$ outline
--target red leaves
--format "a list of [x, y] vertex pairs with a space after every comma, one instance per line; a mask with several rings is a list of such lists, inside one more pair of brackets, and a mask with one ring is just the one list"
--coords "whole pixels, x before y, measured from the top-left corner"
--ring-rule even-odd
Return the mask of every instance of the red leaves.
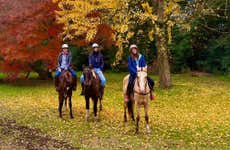
[[55, 23], [55, 9], [57, 9], [57, 6], [49, 0], [25, 0], [21, 1], [9, 0], [6, 1], [0, 0], [0, 4], [1, 8], [0, 13], [0, 55], [3, 59], [0, 64], [0, 70], [6, 72], [12, 72], [27, 71], [31, 69], [28, 64], [30, 64], [40, 60], [47, 63], [49, 68], [50, 67], [54, 68], [56, 65], [56, 58], [59, 52], [59, 48], [61, 43], [60, 37], [58, 36], [61, 31], [62, 26]]

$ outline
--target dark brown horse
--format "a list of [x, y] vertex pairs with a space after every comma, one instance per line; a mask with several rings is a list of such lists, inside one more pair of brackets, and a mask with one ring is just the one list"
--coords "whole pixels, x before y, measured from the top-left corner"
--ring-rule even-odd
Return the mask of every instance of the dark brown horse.
[[59, 117], [62, 118], [62, 109], [64, 101], [66, 106], [67, 104], [67, 100], [69, 99], [70, 118], [73, 118], [72, 109], [72, 99], [71, 101], [72, 96], [73, 82], [73, 78], [70, 72], [68, 71], [63, 71], [60, 77], [59, 78], [59, 108], [58, 106], [59, 113]]
[[[90, 98], [91, 98], [94, 104], [93, 106], [94, 116], [94, 120], [97, 121], [98, 119], [97, 111], [97, 107], [98, 99], [101, 99], [103, 95], [103, 92], [100, 91], [100, 82], [99, 78], [93, 70], [94, 69], [92, 69], [88, 67], [84, 67], [83, 72], [84, 79], [83, 86], [84, 93], [85, 97], [86, 105], [86, 114], [85, 119], [87, 122], [89, 118], [89, 114]], [[100, 108], [102, 108], [101, 104], [100, 103]]]

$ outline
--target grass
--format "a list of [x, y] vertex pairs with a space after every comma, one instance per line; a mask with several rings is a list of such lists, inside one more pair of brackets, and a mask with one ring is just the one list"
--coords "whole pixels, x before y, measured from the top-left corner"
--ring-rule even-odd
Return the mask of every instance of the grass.
[[[106, 73], [107, 85], [103, 102], [104, 109], [100, 114], [100, 121], [94, 124], [92, 113], [89, 123], [84, 122], [85, 110], [85, 105], [84, 98], [79, 96], [80, 90], [80, 86], [78, 86], [77, 92], [74, 92], [73, 99], [74, 120], [69, 118], [68, 111], [64, 111], [64, 119], [59, 119], [57, 110], [58, 102], [58, 98], [53, 86], [52, 82], [42, 81], [37, 80], [17, 81], [16, 83], [8, 84], [4, 82], [0, 83], [0, 118], [7, 118], [10, 120], [16, 120], [17, 125], [22, 125], [34, 129], [39, 129], [45, 135], [49, 135], [55, 139], [64, 141], [75, 147], [83, 149], [178, 149], [230, 149], [230, 79], [228, 78], [211, 76], [207, 77], [192, 77], [189, 75], [173, 75], [174, 88], [167, 90], [161, 90], [156, 87], [156, 100], [150, 103], [150, 113], [149, 111], [150, 120], [151, 134], [146, 134], [143, 109], [142, 112], [139, 135], [134, 135], [134, 124], [130, 121], [126, 124], [123, 123], [122, 78], [126, 75], [123, 73]], [[3, 141], [15, 138], [10, 135], [4, 135], [0, 132]], [[156, 76], [152, 77], [157, 80]]]

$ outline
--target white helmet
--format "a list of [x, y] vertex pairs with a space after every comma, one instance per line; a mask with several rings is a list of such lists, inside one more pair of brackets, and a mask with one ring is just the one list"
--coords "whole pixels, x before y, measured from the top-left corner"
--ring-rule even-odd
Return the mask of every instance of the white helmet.
[[137, 45], [133, 44], [132, 44], [129, 49], [132, 50], [133, 48], [138, 49]]
[[68, 49], [69, 48], [68, 44], [63, 44], [62, 47], [62, 49]]
[[95, 42], [92, 46], [92, 48], [98, 48], [100, 46], [96, 43]]

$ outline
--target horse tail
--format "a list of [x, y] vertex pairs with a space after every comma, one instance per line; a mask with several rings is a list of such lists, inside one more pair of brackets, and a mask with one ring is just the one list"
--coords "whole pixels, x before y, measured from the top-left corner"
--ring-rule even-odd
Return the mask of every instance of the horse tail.
[[130, 99], [127, 103], [128, 111], [130, 117], [134, 117], [133, 105], [133, 101], [131, 100]]

